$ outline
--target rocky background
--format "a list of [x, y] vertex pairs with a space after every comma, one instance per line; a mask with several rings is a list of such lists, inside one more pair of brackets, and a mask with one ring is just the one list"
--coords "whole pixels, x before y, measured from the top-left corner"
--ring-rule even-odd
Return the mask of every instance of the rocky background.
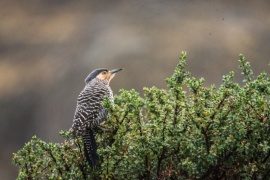
[[60, 142], [64, 140], [57, 134], [61, 130], [67, 130], [71, 126], [78, 95], [84, 86], [84, 79], [94, 68], [105, 67], [110, 69], [122, 67], [126, 69], [119, 73], [110, 85], [116, 95], [121, 88], [128, 89], [134, 89], [142, 93], [142, 88], [154, 86], [161, 88], [166, 88], [165, 78], [171, 75], [177, 63], [181, 51], [188, 51], [188, 69], [196, 78], [205, 77], [205, 87], [215, 83], [218, 87], [222, 81], [222, 76], [232, 71], [236, 72], [235, 82], [242, 83], [242, 78], [238, 69], [238, 54], [242, 52], [250, 62], [256, 76], [262, 71], [269, 72], [270, 42], [270, 4], [265, 1], [254, 1], [250, 0], [228, 1], [170, 0], [126, 1], [122, 0], [106, 1], [67, 0], [63, 1], [19, 0], [0, 0], [0, 144], [0, 169], [1, 179], [15, 179], [18, 170], [11, 164], [12, 154], [21, 148], [34, 134], [46, 141]]

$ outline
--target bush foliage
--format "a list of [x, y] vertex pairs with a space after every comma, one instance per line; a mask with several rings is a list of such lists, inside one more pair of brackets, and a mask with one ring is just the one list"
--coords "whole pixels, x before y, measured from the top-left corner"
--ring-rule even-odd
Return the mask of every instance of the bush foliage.
[[13, 162], [19, 169], [18, 179], [152, 179], [270, 179], [270, 130], [269, 126], [270, 112], [269, 104], [270, 84], [270, 78], [264, 72], [254, 79], [250, 65], [241, 54], [240, 57], [240, 68], [244, 77], [245, 86], [241, 86], [233, 81], [234, 71], [224, 76], [222, 85], [218, 88], [213, 85], [209, 87], [203, 87], [204, 79], [197, 80], [186, 71], [186, 53], [183, 52], [172, 76], [166, 80], [169, 90], [160, 89], [155, 87], [149, 88], [144, 88], [144, 96], [142, 97], [134, 90], [120, 90], [119, 95], [115, 96], [114, 105], [107, 99], [102, 104], [109, 109], [110, 117], [103, 127], [107, 130], [102, 133], [97, 133], [96, 137], [99, 147], [98, 152], [101, 158], [101, 164], [93, 169], [89, 167], [83, 155], [82, 139], [71, 139], [68, 131], [59, 133], [65, 138], [64, 143], [47, 143], [34, 136], [23, 148], [14, 154]]

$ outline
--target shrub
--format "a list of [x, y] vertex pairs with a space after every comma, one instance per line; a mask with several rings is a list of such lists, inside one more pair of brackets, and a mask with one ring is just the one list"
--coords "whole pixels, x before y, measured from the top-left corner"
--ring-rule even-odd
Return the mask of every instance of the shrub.
[[[270, 177], [270, 130], [269, 125], [270, 111], [269, 106], [270, 80], [266, 73], [262, 73], [254, 79], [250, 65], [241, 54], [240, 57], [240, 68], [244, 77], [245, 86], [241, 86], [233, 81], [234, 71], [223, 77], [223, 83], [218, 89], [213, 85], [209, 87], [203, 87], [204, 78], [198, 80], [190, 76], [189, 72], [185, 71], [186, 63], [186, 53], [183, 52], [172, 76], [166, 80], [169, 90], [159, 89], [155, 87], [149, 88], [144, 88], [144, 96], [142, 97], [134, 90], [120, 90], [119, 95], [115, 96], [114, 105], [107, 99], [102, 103], [110, 112], [110, 117], [104, 126], [106, 132], [96, 134], [99, 147], [98, 152], [101, 158], [100, 167], [90, 168], [84, 158], [81, 139], [71, 139], [68, 131], [59, 133], [66, 139], [63, 143], [47, 143], [35, 137], [14, 155], [13, 162], [19, 169], [18, 179], [34, 179], [38, 178], [53, 179], [266, 179]], [[189, 92], [184, 92], [185, 87]]]

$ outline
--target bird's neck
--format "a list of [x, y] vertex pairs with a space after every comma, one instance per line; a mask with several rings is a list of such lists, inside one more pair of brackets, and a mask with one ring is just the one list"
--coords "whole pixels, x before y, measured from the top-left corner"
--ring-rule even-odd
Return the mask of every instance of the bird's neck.
[[101, 83], [105, 85], [109, 85], [109, 81], [105, 79], [103, 80], [101, 80], [97, 78], [94, 79], [94, 80], [99, 83]]

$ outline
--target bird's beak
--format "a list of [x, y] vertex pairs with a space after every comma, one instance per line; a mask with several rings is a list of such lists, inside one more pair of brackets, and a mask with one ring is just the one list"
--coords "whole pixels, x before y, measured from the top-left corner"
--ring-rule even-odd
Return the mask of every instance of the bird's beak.
[[109, 72], [112, 74], [116, 73], [122, 70], [124, 69], [122, 68], [118, 68], [120, 69], [114, 69]]

